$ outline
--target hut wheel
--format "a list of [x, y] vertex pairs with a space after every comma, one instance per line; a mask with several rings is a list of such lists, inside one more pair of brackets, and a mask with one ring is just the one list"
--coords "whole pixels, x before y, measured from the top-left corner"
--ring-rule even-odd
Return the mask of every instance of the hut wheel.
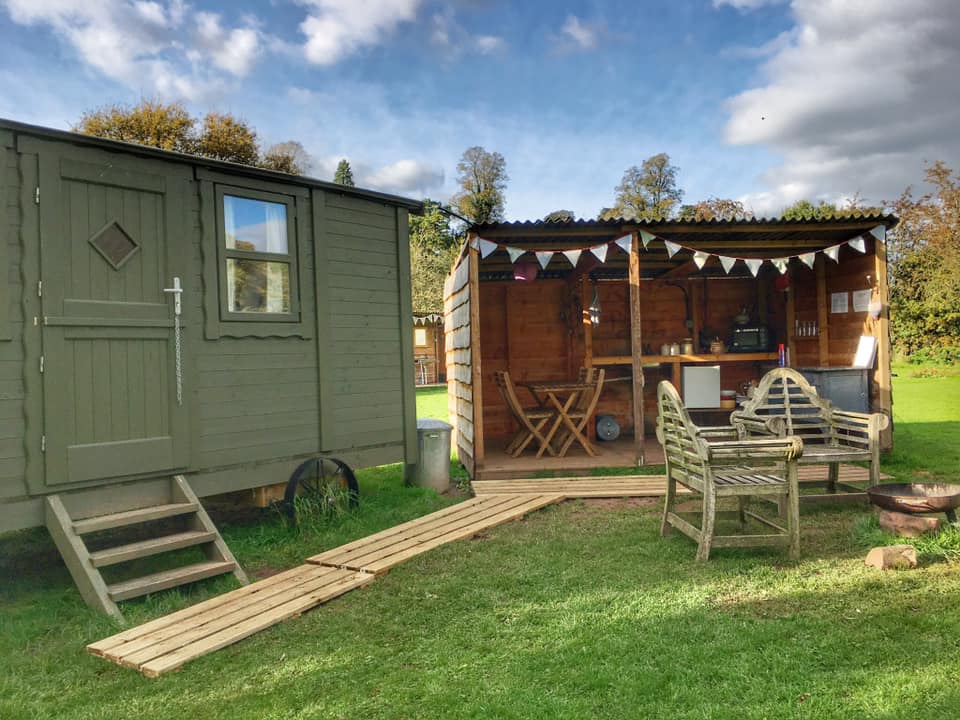
[[359, 489], [355, 474], [349, 466], [339, 459], [323, 456], [318, 456], [304, 461], [292, 473], [286, 487], [283, 504], [285, 513], [293, 519], [296, 514], [296, 505], [295, 501], [297, 497], [308, 498], [322, 508], [330, 508], [345, 501], [351, 509], [358, 504]]

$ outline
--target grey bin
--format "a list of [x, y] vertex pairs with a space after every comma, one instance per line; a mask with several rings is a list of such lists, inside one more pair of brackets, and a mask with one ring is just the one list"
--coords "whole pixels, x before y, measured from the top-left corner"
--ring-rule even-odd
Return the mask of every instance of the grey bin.
[[420, 486], [429, 487], [439, 492], [444, 492], [449, 488], [450, 484], [451, 425], [439, 420], [426, 418], [417, 420], [419, 459], [413, 474], [413, 483]]

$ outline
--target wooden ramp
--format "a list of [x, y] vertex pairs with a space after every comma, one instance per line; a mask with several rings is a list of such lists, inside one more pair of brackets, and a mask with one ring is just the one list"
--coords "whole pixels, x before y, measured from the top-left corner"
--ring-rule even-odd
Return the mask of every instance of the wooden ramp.
[[308, 563], [88, 645], [88, 652], [152, 677], [177, 669], [189, 661], [213, 652], [370, 582], [393, 566], [443, 544], [464, 538], [564, 499], [560, 494], [540, 493], [523, 495], [516, 494], [478, 497], [310, 558]]
[[308, 562], [377, 574], [383, 573], [399, 563], [446, 543], [469, 537], [481, 531], [523, 516], [533, 511], [566, 499], [562, 493], [540, 491], [539, 494], [519, 494], [483, 495], [415, 520], [309, 558]]
[[[632, 475], [628, 476], [570, 477], [531, 479], [496, 480], [474, 481], [471, 486], [478, 497], [502, 494], [558, 493], [566, 499], [575, 498], [653, 497], [664, 496], [666, 483], [664, 475]], [[680, 492], [690, 492], [681, 487]]]

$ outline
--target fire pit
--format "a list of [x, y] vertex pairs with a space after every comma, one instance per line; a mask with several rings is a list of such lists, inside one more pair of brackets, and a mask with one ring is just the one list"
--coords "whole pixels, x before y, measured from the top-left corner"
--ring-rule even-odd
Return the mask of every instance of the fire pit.
[[957, 522], [956, 508], [960, 506], [960, 484], [946, 483], [896, 483], [872, 486], [866, 490], [872, 504], [888, 510], [912, 514], [944, 512], [949, 522]]

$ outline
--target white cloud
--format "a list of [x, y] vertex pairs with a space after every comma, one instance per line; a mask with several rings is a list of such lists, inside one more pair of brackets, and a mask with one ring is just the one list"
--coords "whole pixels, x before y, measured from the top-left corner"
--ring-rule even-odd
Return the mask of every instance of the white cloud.
[[375, 45], [401, 23], [413, 21], [422, 0], [368, 0], [361, 2], [354, 0], [303, 0], [309, 9], [307, 18], [300, 24], [300, 30], [307, 37], [304, 48], [308, 61], [321, 65], [332, 65], [364, 47]]
[[578, 48], [584, 50], [590, 50], [597, 46], [599, 34], [598, 27], [586, 23], [574, 15], [569, 15], [561, 29], [561, 33], [567, 40], [571, 41]]
[[742, 11], [747, 11], [754, 10], [761, 7], [770, 5], [783, 4], [787, 0], [713, 0], [713, 7], [718, 8], [724, 6], [729, 6]]
[[960, 161], [960, 106], [955, 99], [960, 96], [960, 43], [960, 5], [952, 0], [914, 0], [910, 3], [854, 3], [843, 0], [793, 0], [792, 11], [796, 23], [791, 42], [777, 49], [762, 67], [762, 83], [728, 100], [730, 116], [724, 132], [727, 142], [737, 145], [762, 144], [778, 152], [784, 160], [761, 178], [767, 189], [743, 198], [760, 213], [778, 212], [784, 204], [803, 198], [835, 199], [859, 193], [867, 202], [876, 204], [897, 197], [905, 186], [922, 176], [923, 162], [939, 159], [955, 165]]
[[480, 35], [475, 38], [475, 46], [478, 52], [482, 54], [493, 54], [505, 48], [506, 44], [505, 40], [501, 37], [492, 35]]
[[190, 8], [181, 0], [99, 0], [95, 3], [72, 0], [0, 0], [0, 6], [5, 8], [16, 24], [45, 26], [75, 51], [84, 64], [108, 78], [140, 92], [154, 93], [168, 98], [194, 101], [217, 96], [223, 88], [223, 81], [214, 70], [223, 70], [234, 75], [242, 75], [250, 71], [259, 49], [258, 32], [250, 27], [227, 29], [221, 27], [217, 16], [206, 13], [195, 13], [199, 32], [188, 34], [186, 41], [178, 29], [190, 15]]
[[224, 29], [220, 23], [220, 16], [214, 13], [198, 12], [196, 16], [197, 24], [197, 32], [200, 43], [209, 54], [214, 66], [241, 77], [249, 73], [260, 52], [260, 40], [258, 32], [252, 27], [237, 28], [230, 30]]
[[403, 159], [368, 173], [362, 172], [358, 178], [358, 184], [375, 189], [405, 195], [425, 196], [443, 186], [445, 175], [442, 168], [438, 168], [417, 160], [409, 159]]
[[505, 39], [497, 35], [477, 34], [468, 31], [457, 22], [452, 8], [448, 7], [442, 11], [436, 13], [430, 18], [431, 26], [430, 40], [432, 44], [444, 55], [447, 60], [455, 60], [465, 53], [473, 52], [483, 55], [491, 55], [505, 50], [507, 45]]

